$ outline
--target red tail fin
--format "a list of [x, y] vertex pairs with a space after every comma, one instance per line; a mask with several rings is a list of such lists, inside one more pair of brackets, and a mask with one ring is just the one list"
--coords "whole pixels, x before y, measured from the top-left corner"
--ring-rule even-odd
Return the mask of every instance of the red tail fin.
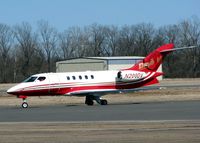
[[137, 70], [146, 72], [151, 71], [157, 71], [158, 68], [162, 62], [164, 58], [168, 53], [172, 52], [173, 47], [174, 49], [174, 44], [166, 44], [158, 48], [152, 52], [146, 57], [141, 61], [136, 64], [132, 67], [127, 70]]

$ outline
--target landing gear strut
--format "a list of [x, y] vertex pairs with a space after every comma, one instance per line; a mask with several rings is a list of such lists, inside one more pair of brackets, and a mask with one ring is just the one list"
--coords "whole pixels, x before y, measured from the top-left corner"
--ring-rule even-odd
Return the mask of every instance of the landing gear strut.
[[20, 97], [23, 101], [22, 106], [21, 104], [22, 108], [28, 108], [28, 104], [26, 100], [27, 96], [18, 96], [19, 99]]
[[86, 104], [89, 106], [95, 105], [94, 104], [93, 99], [94, 98], [90, 96], [86, 96], [85, 103]]
[[90, 106], [94, 105], [94, 101], [92, 100], [95, 100], [98, 104], [103, 105], [107, 105], [108, 104], [107, 100], [102, 99], [101, 100], [99, 96], [95, 96], [89, 95], [91, 96], [86, 96], [85, 103], [86, 104], [89, 106]]

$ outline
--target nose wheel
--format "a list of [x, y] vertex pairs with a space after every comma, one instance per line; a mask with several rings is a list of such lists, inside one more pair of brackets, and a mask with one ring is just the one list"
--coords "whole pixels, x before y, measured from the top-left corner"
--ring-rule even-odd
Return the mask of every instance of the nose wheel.
[[28, 108], [28, 103], [27, 102], [23, 102], [22, 104], [22, 108]]

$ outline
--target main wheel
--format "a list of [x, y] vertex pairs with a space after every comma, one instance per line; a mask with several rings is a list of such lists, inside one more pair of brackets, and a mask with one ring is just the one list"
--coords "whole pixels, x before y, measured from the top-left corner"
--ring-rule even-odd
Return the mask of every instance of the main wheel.
[[108, 104], [107, 100], [101, 100], [101, 105], [107, 105]]
[[88, 106], [93, 106], [94, 104], [94, 102], [92, 100], [86, 103]]
[[22, 104], [22, 108], [28, 108], [28, 103], [27, 102], [23, 102]]

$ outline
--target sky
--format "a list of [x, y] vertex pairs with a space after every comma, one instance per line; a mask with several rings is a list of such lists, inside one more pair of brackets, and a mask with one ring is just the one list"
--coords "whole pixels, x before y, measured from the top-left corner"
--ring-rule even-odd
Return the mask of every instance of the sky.
[[156, 27], [172, 24], [176, 24], [181, 21], [196, 16], [200, 19], [200, 0], [0, 0], [0, 23], [4, 23], [13, 26], [19, 24], [23, 22], [27, 22], [36, 27], [39, 20], [46, 20], [51, 25], [60, 31], [62, 31], [70, 27], [77, 26], [81, 27], [93, 24], [95, 23], [105, 25], [113, 25], [117, 26], [130, 25], [142, 23], [152, 23]]

